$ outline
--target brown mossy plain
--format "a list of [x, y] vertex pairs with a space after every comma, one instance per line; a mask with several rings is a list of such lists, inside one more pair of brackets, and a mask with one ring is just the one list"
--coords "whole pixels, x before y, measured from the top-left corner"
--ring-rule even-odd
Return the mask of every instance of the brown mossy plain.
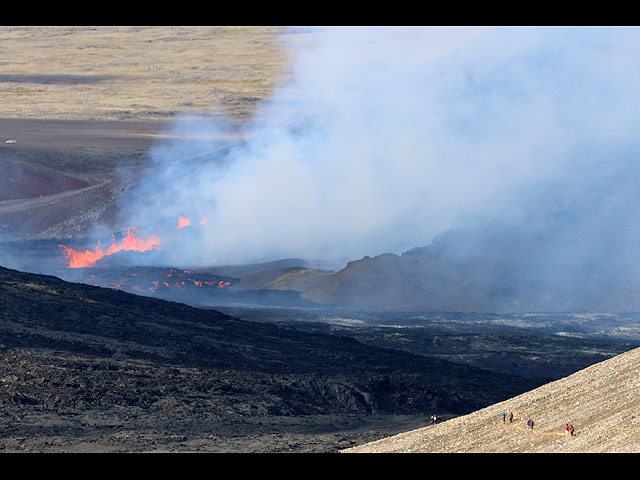
[[[170, 27], [143, 26], [135, 27], [0, 27], [0, 50], [3, 60], [0, 66], [0, 118], [33, 118], [55, 120], [164, 120], [178, 113], [230, 114], [241, 120], [250, 116], [257, 102], [268, 97], [274, 86], [288, 79], [292, 59], [282, 47], [283, 28], [261, 27]], [[294, 38], [306, 43], [311, 33], [290, 33], [286, 38]]]

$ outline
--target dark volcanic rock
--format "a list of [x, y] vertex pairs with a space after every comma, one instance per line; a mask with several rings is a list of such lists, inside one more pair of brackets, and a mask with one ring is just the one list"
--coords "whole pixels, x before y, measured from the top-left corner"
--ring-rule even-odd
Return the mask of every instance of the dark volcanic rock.
[[[171, 425], [189, 423], [200, 417], [211, 433], [222, 419], [240, 421], [247, 429], [246, 418], [272, 418], [337, 415], [411, 415], [426, 418], [434, 411], [446, 416], [469, 412], [537, 386], [542, 381], [504, 375], [402, 351], [365, 345], [350, 337], [308, 332], [269, 323], [243, 321], [213, 310], [196, 309], [183, 304], [129, 294], [121, 291], [67, 282], [51, 276], [37, 275], [0, 268], [0, 298], [1, 410], [6, 420], [17, 419], [25, 430], [43, 424], [45, 418], [57, 425], [70, 422], [74, 428], [84, 428], [80, 417], [122, 426], [145, 419], [137, 428], [159, 431], [176, 431]], [[25, 431], [5, 423], [5, 434], [26, 435]], [[123, 448], [131, 450], [155, 449], [132, 443]], [[65, 430], [68, 439], [80, 434]], [[104, 440], [91, 440], [104, 447]]]

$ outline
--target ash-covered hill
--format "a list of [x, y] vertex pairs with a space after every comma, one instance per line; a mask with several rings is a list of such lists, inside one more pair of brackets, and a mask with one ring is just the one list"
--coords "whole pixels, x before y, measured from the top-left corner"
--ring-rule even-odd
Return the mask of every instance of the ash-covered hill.
[[[235, 419], [246, 431], [248, 418], [254, 419], [252, 435], [266, 418], [318, 415], [417, 415], [426, 418], [436, 409], [441, 415], [461, 415], [538, 386], [542, 381], [509, 376], [397, 350], [368, 346], [350, 338], [302, 331], [267, 323], [246, 322], [217, 312], [105, 288], [66, 282], [54, 277], [0, 268], [0, 329], [2, 434], [5, 448], [19, 448], [6, 439], [26, 438], [23, 449], [43, 451], [68, 450], [83, 438], [97, 449], [113, 448], [124, 451], [157, 450], [160, 437], [176, 431], [207, 449], [219, 449], [230, 430], [211, 439], [212, 432]], [[156, 442], [137, 443], [134, 439], [142, 430]], [[316, 451], [339, 448], [341, 443], [332, 438], [332, 444], [318, 446]], [[237, 451], [250, 448], [239, 440], [236, 434]], [[260, 448], [268, 448], [269, 442], [262, 439]]]
[[[569, 376], [467, 415], [458, 417], [433, 426], [429, 426], [349, 449], [348, 452], [365, 453], [427, 453], [431, 452], [450, 453], [636, 453], [640, 451], [639, 431], [640, 425], [638, 388], [640, 384], [637, 373], [640, 366], [640, 349], [635, 349], [586, 368]], [[508, 417], [513, 412], [513, 421], [502, 421], [500, 416], [504, 411]], [[574, 425], [573, 437], [565, 432], [565, 425]], [[527, 427], [528, 419], [533, 420], [533, 429]]]
[[[447, 231], [434, 239], [428, 246], [411, 249], [399, 255], [388, 253], [349, 262], [345, 268], [320, 280], [301, 294], [303, 298], [325, 305], [380, 311], [464, 311], [468, 312], [597, 311], [615, 312], [640, 310], [640, 286], [636, 267], [640, 262], [633, 238], [614, 228], [587, 233], [563, 219], [544, 227], [501, 224], [494, 224]], [[588, 238], [588, 245], [582, 239], [583, 235]], [[587, 217], [589, 211], [581, 213]]]

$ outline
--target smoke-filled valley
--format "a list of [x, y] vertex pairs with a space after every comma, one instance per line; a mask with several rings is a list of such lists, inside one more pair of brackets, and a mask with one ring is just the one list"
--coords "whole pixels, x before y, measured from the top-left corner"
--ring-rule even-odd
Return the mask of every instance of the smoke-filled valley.
[[[187, 211], [193, 223], [206, 221], [192, 237], [182, 239], [181, 252], [191, 265], [202, 265], [209, 258], [227, 264], [291, 258], [351, 260], [367, 255], [401, 252], [427, 244], [450, 228], [478, 228], [499, 223], [523, 230], [522, 235], [544, 237], [532, 263], [549, 269], [571, 249], [575, 267], [602, 263], [594, 254], [612, 243], [623, 258], [638, 237], [634, 230], [635, 166], [637, 114], [631, 106], [639, 93], [635, 80], [638, 70], [636, 29], [431, 29], [334, 29], [323, 31], [313, 48], [297, 51], [293, 79], [277, 88], [254, 114], [252, 121], [240, 128], [244, 144], [220, 154], [229, 142], [194, 140], [202, 131], [217, 139], [233, 127], [223, 122], [198, 122], [186, 116], [171, 126], [177, 141], [160, 144], [151, 151], [152, 169], [119, 202], [124, 227], [136, 225], [152, 234], [157, 227], [170, 231]], [[505, 238], [506, 249], [513, 240]]]
[[[0, 285], [3, 312], [0, 339], [4, 449], [50, 451], [332, 451], [423, 424], [436, 409], [445, 419], [491, 404], [640, 345], [640, 252], [637, 113], [640, 28], [137, 28], [71, 29], [0, 29], [8, 52], [24, 50], [26, 61], [0, 64], [0, 93], [17, 105], [0, 113], [0, 208]], [[57, 55], [39, 57], [42, 43], [57, 45]], [[67, 71], [48, 58], [64, 58]]]
[[[73, 268], [99, 266], [118, 257], [117, 264], [221, 271], [219, 266], [263, 263], [292, 258], [306, 259], [328, 272], [277, 288], [298, 291], [304, 299], [320, 304], [379, 310], [528, 311], [600, 310], [609, 312], [638, 310], [638, 261], [636, 132], [639, 117], [632, 106], [638, 94], [637, 28], [330, 28], [314, 30], [313, 41], [296, 41], [295, 31], [282, 34], [282, 44], [296, 63], [244, 122], [220, 113], [211, 116], [180, 113], [164, 125], [135, 162], [110, 160], [117, 175], [100, 184], [59, 172], [54, 180], [69, 187], [52, 187], [51, 173], [25, 164], [26, 151], [8, 150], [7, 178], [11, 178], [2, 214], [5, 240], [40, 238], [59, 242], [56, 254]], [[20, 269], [22, 260], [5, 248], [3, 264]], [[16, 190], [33, 190], [39, 174], [43, 179], [25, 201]], [[57, 194], [58, 213], [44, 202]]]

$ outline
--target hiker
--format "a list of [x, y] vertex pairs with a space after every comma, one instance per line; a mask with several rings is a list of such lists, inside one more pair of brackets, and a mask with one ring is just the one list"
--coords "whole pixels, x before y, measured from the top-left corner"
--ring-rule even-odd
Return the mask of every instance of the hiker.
[[574, 436], [574, 427], [575, 426], [571, 425], [570, 424], [569, 429], [570, 436]]
[[513, 421], [513, 412], [510, 412], [509, 418], [509, 422], [512, 423]]
[[570, 429], [569, 424], [565, 424], [565, 436], [570, 436]]
[[431, 425], [435, 425], [437, 420], [437, 418], [436, 414], [433, 414], [431, 417]]
[[504, 424], [506, 420], [506, 413], [504, 412], [503, 411], [500, 415], [503, 425]]
[[534, 427], [534, 421], [531, 419], [530, 418], [527, 422], [528, 427], [532, 430]]

